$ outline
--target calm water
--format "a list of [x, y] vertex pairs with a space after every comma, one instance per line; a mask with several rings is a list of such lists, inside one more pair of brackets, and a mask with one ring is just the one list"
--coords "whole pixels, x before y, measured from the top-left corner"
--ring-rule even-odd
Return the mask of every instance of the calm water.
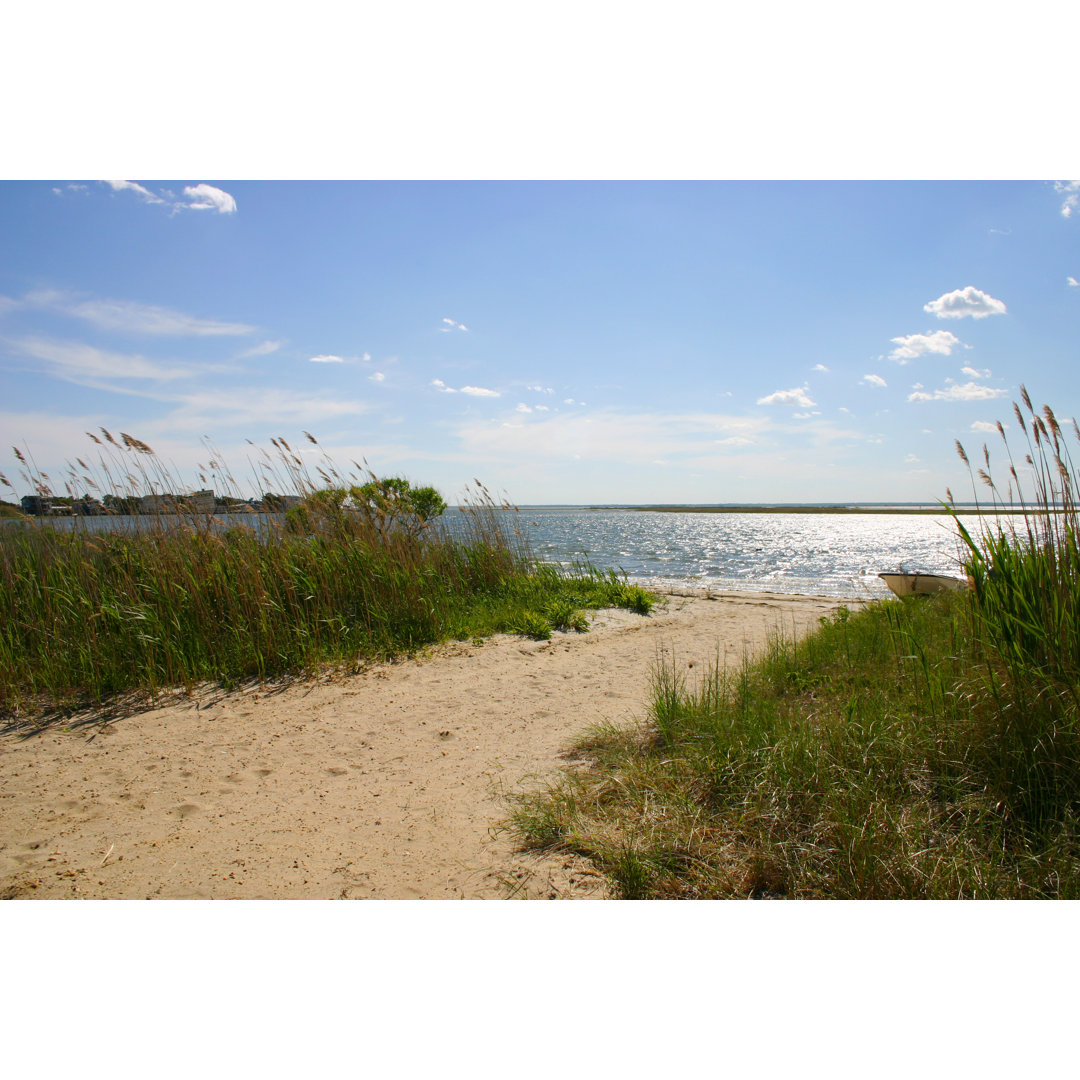
[[[537, 557], [566, 565], [584, 559], [601, 568], [623, 569], [631, 580], [645, 583], [733, 590], [809, 593], [846, 597], [891, 595], [876, 573], [901, 567], [953, 574], [959, 574], [955, 526], [947, 515], [871, 514], [664, 513], [617, 510], [523, 509], [517, 517]], [[977, 520], [964, 519], [969, 528], [977, 529]]]
[[[953, 574], [959, 573], [955, 529], [948, 515], [781, 513], [690, 513], [562, 508], [525, 508], [507, 517], [527, 537], [533, 553], [542, 560], [568, 566], [587, 561], [603, 570], [614, 569], [643, 584], [731, 590], [811, 593], [841, 597], [889, 596], [876, 573], [901, 567]], [[55, 527], [106, 530], [150, 527], [154, 518], [85, 518], [53, 520]], [[270, 519], [264, 515], [223, 516], [225, 526], [240, 524], [259, 525]], [[452, 533], [457, 512], [451, 507], [444, 520]], [[965, 518], [968, 527], [977, 532], [977, 519]]]

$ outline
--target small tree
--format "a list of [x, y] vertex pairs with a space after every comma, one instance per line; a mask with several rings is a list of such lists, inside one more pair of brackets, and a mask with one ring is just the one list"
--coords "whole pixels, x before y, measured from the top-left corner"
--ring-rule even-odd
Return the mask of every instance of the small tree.
[[418, 535], [430, 522], [445, 512], [446, 503], [434, 487], [414, 488], [408, 480], [398, 477], [388, 477], [371, 481], [359, 487], [352, 487], [349, 492], [353, 506], [365, 515], [383, 534], [397, 528], [412, 536]]

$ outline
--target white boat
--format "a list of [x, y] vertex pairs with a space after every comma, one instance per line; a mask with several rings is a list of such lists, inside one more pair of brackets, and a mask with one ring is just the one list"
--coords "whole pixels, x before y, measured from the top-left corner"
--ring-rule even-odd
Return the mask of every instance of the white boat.
[[939, 574], [914, 571], [901, 571], [897, 572], [884, 572], [877, 574], [896, 596], [933, 595], [947, 590], [957, 591], [966, 590], [969, 586], [967, 580]]

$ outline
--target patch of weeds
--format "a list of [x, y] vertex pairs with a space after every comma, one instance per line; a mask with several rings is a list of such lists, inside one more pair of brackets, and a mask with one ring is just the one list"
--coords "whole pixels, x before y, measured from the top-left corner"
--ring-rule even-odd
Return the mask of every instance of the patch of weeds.
[[512, 620], [510, 627], [511, 632], [539, 640], [549, 640], [552, 635], [552, 625], [545, 617], [531, 610], [524, 610]]
[[589, 622], [582, 612], [576, 610], [572, 602], [561, 599], [550, 601], [544, 611], [544, 615], [555, 629], [566, 631], [586, 632], [589, 628]]
[[645, 616], [649, 615], [656, 602], [655, 597], [639, 586], [633, 585], [625, 585], [622, 589], [618, 602], [619, 606], [626, 608], [638, 614]]

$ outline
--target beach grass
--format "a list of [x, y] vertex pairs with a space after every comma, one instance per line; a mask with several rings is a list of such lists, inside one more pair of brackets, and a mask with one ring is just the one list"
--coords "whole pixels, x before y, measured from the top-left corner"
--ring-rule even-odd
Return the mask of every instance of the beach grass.
[[[323, 456], [311, 471], [303, 458], [281, 440], [269, 482], [304, 499], [284, 516], [200, 513], [152, 515], [129, 522], [136, 527], [108, 531], [28, 519], [0, 528], [0, 716], [19, 729], [129, 693], [151, 696], [162, 690], [211, 682], [231, 687], [244, 680], [311, 672], [327, 665], [352, 667], [452, 640], [471, 640], [502, 632], [534, 634], [587, 628], [586, 610], [606, 606], [647, 607], [653, 599], [617, 576], [584, 565], [566, 569], [535, 561], [510, 506], [496, 500], [480, 485], [449, 513], [458, 516], [452, 527], [377, 497], [360, 506], [341, 493], [417, 491], [404, 483], [388, 484], [370, 475], [342, 474]], [[66, 484], [70, 491], [108, 489], [114, 505], [137, 495], [176, 491], [176, 484], [147, 445], [129, 436], [110, 437], [95, 471], [82, 462]], [[48, 481], [18, 455], [38, 493], [49, 494]], [[228, 475], [216, 459], [216, 475]]]
[[[991, 478], [989, 452], [971, 478], [991, 493], [978, 534], [956, 522], [973, 588], [963, 593], [878, 602], [857, 613], [842, 609], [803, 641], [777, 635], [764, 655], [730, 669], [716, 664], [699, 676], [669, 653], [657, 658], [647, 718], [636, 726], [608, 725], [590, 731], [577, 747], [588, 763], [546, 787], [511, 799], [507, 827], [526, 849], [574, 851], [592, 860], [622, 898], [1077, 898], [1080, 894], [1080, 572], [1077, 474], [1053, 410], [1035, 411], [1023, 389], [1025, 411], [1014, 409], [1028, 445], [1019, 471], [1010, 453], [1005, 491]], [[997, 504], [1015, 512], [1009, 518], [991, 513]], [[1025, 498], [1020, 473], [1035, 487]]]

